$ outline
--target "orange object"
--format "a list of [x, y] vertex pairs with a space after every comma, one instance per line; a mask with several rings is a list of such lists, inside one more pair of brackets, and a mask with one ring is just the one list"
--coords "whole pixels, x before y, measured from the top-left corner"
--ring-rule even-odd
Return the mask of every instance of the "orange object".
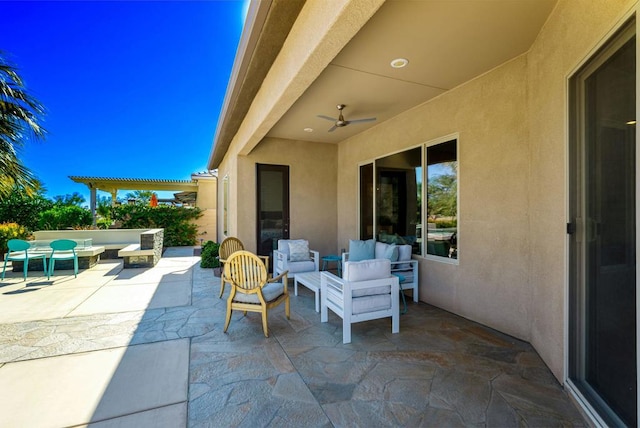
[[158, 199], [156, 194], [154, 192], [151, 197], [150, 204], [151, 207], [157, 207], [158, 205]]

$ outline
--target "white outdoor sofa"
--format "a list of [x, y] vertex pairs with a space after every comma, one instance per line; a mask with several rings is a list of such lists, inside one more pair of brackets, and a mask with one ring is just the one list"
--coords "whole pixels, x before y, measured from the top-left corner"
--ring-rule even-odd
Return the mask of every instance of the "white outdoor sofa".
[[330, 310], [342, 318], [343, 343], [351, 343], [351, 324], [370, 320], [390, 317], [392, 321], [392, 333], [399, 333], [399, 278], [391, 274], [391, 262], [387, 259], [374, 259], [355, 262], [346, 262], [342, 269], [343, 277], [341, 278], [328, 271], [321, 272], [321, 322], [328, 322], [328, 311]]
[[343, 267], [348, 260], [350, 253], [355, 247], [359, 249], [366, 247], [369, 252], [373, 247], [373, 253], [366, 258], [375, 259], [388, 258], [391, 263], [391, 273], [397, 275], [401, 276], [400, 286], [402, 291], [412, 290], [413, 301], [417, 303], [418, 299], [419, 278], [418, 275], [418, 261], [412, 259], [412, 249], [411, 245], [403, 245], [389, 244], [373, 240], [363, 241], [350, 240], [350, 252], [345, 252], [342, 256], [342, 261]]

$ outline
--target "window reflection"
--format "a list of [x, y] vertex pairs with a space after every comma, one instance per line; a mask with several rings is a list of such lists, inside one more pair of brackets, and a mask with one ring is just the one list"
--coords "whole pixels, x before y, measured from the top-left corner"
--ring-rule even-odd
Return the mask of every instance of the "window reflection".
[[422, 165], [422, 151], [420, 147], [385, 157], [376, 161], [376, 226], [377, 234], [376, 239], [381, 242], [412, 245], [413, 254], [421, 254], [421, 242], [419, 234], [421, 219]]
[[[380, 242], [411, 245], [413, 254], [422, 255], [423, 251], [430, 255], [458, 259], [458, 241], [457, 218], [458, 207], [457, 194], [458, 171], [457, 158], [457, 139], [425, 147], [424, 163], [422, 146], [381, 158], [360, 167], [360, 239], [374, 238]], [[426, 163], [426, 170], [426, 189], [423, 189], [423, 167]], [[427, 222], [426, 235], [422, 223], [423, 213]], [[424, 194], [428, 205], [423, 206], [422, 194]]]
[[427, 168], [427, 254], [452, 258], [458, 258], [457, 233], [457, 155], [456, 140], [446, 142], [428, 147], [426, 152]]

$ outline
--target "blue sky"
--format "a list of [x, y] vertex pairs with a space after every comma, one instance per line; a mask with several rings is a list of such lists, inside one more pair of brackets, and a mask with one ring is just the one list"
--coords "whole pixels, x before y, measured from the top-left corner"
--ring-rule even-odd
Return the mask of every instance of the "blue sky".
[[126, 178], [189, 179], [191, 173], [205, 170], [246, 12], [246, 0], [216, 1], [0, 1], [2, 28], [0, 35], [0, 50], [16, 66], [28, 89], [47, 109], [44, 125], [49, 134], [45, 142], [30, 142], [18, 156], [44, 183], [48, 197], [79, 192], [88, 199], [89, 192], [85, 185], [73, 183], [67, 176], [92, 176]]

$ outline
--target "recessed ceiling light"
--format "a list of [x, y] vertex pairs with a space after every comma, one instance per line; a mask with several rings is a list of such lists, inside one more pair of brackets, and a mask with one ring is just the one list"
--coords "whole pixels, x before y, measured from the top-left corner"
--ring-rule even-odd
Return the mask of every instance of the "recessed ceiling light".
[[403, 58], [399, 58], [392, 60], [390, 63], [391, 67], [396, 68], [401, 68], [405, 67], [408, 63], [409, 62], [407, 59]]
[[310, 133], [314, 131], [314, 129], [312, 128], [306, 127], [308, 128], [304, 128], [304, 131]]
[[628, 125], [636, 125], [636, 120], [631, 120], [625, 123]]

